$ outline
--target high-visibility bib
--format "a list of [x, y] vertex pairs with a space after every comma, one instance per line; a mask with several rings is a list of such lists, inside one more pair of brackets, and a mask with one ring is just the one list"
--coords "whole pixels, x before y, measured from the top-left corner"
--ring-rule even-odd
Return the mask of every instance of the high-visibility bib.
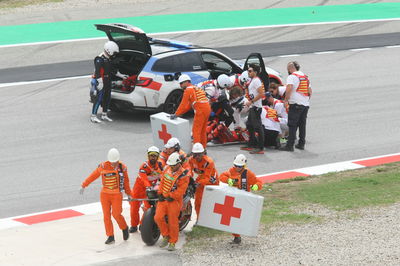
[[305, 96], [309, 96], [309, 83], [310, 83], [307, 75], [300, 75], [296, 73], [292, 73], [292, 75], [294, 75], [299, 78], [300, 82], [298, 88], [297, 87], [296, 92], [303, 94]]

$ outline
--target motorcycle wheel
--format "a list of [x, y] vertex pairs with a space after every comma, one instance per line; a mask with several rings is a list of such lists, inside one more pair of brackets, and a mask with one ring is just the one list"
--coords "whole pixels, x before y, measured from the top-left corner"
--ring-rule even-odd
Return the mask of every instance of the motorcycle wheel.
[[155, 208], [153, 207], [147, 210], [144, 214], [142, 219], [142, 223], [140, 227], [141, 238], [146, 245], [151, 246], [155, 244], [158, 240], [160, 236], [160, 231], [157, 225], [154, 220], [155, 212]]
[[190, 199], [187, 204], [185, 209], [181, 211], [179, 218], [179, 230], [182, 231], [187, 226], [191, 219], [192, 209], [192, 205]]

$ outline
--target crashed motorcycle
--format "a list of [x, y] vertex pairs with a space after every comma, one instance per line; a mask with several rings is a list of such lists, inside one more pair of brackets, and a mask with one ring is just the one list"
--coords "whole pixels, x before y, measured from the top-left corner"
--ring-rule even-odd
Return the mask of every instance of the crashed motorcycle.
[[[158, 200], [158, 195], [156, 190], [152, 189], [147, 191], [147, 199], [151, 206], [151, 207], [146, 210], [143, 215], [140, 227], [139, 228], [141, 235], [142, 240], [149, 246], [154, 245], [158, 240], [160, 236], [160, 231], [157, 225], [154, 220], [154, 218], [156, 211], [156, 207]], [[192, 209], [192, 204], [190, 199], [194, 197], [195, 189], [195, 184], [192, 178], [190, 178], [190, 182], [186, 191], [183, 198], [183, 202], [179, 217], [179, 230], [181, 231], [187, 226], [191, 219]]]

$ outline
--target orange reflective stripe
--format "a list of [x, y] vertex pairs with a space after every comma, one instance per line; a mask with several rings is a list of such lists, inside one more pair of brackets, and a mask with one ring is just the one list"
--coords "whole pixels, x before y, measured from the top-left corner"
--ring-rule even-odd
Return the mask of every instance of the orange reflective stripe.
[[305, 96], [309, 96], [309, 80], [306, 74], [303, 76], [295, 73], [291, 73], [300, 79], [300, 83], [297, 89], [296, 88], [296, 92], [303, 94]]
[[203, 101], [208, 102], [208, 97], [207, 99], [205, 91], [197, 87], [194, 87], [195, 97], [195, 101], [193, 102], [199, 102]]
[[266, 113], [266, 118], [273, 120], [277, 122], [279, 122], [279, 121], [278, 117], [277, 112], [276, 110], [272, 108], [264, 107], [264, 110], [265, 108], [267, 115]]

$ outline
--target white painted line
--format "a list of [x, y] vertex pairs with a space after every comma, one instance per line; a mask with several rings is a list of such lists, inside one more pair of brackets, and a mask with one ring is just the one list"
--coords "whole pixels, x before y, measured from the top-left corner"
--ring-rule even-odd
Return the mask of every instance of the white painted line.
[[296, 57], [301, 55], [299, 54], [293, 54], [289, 55], [285, 55], [277, 56], [282, 58], [291, 57]]
[[313, 53], [317, 55], [330, 54], [338, 52], [336, 51], [324, 51], [322, 52], [315, 52]]
[[400, 45], [394, 45], [392, 46], [385, 46], [385, 47], [390, 49], [393, 48], [400, 48]]
[[24, 85], [34, 84], [43, 83], [60, 81], [69, 80], [80, 79], [85, 78], [89, 78], [92, 76], [88, 75], [84, 75], [86, 76], [81, 76], [69, 77], [52, 79], [33, 81], [27, 81], [8, 83], [0, 83], [0, 88], [5, 87], [17, 86]]
[[12, 219], [8, 218], [6, 219], [0, 219], [0, 230], [12, 228], [16, 227], [25, 226], [29, 226], [25, 224], [20, 222], [14, 221]]
[[[386, 19], [380, 19], [358, 20], [337, 21], [329, 22], [302, 23], [292, 24], [269, 25], [238, 27], [222, 28], [197, 30], [177, 31], [153, 33], [146, 34], [150, 36], [153, 35], [165, 35], [176, 34], [189, 33], [208, 32], [219, 31], [240, 30], [257, 29], [268, 28], [291, 27], [301, 26], [324, 25], [336, 24], [351, 23], [379, 22], [384, 21], [395, 21], [400, 20], [400, 18], [390, 18]], [[0, 45], [0, 48], [6, 48], [31, 45], [47, 44], [62, 43], [69, 42], [86, 41], [106, 39], [105, 37], [98, 37], [96, 38], [75, 39], [67, 40], [54, 41], [42, 42], [37, 42], [17, 44], [5, 45]]]
[[355, 49], [350, 49], [350, 51], [362, 51], [371, 50], [371, 48], [359, 48]]
[[302, 173], [304, 173], [310, 175], [319, 175], [333, 172], [337, 172], [341, 171], [358, 169], [360, 168], [364, 168], [364, 166], [357, 164], [356, 164], [349, 162], [338, 162], [340, 163], [335, 163], [318, 166], [304, 168], [298, 169], [295, 171]]
[[102, 212], [101, 202], [96, 202], [94, 203], [88, 204], [76, 206], [70, 208], [68, 208], [81, 213], [82, 213], [86, 215], [91, 214], [95, 214], [101, 212]]

